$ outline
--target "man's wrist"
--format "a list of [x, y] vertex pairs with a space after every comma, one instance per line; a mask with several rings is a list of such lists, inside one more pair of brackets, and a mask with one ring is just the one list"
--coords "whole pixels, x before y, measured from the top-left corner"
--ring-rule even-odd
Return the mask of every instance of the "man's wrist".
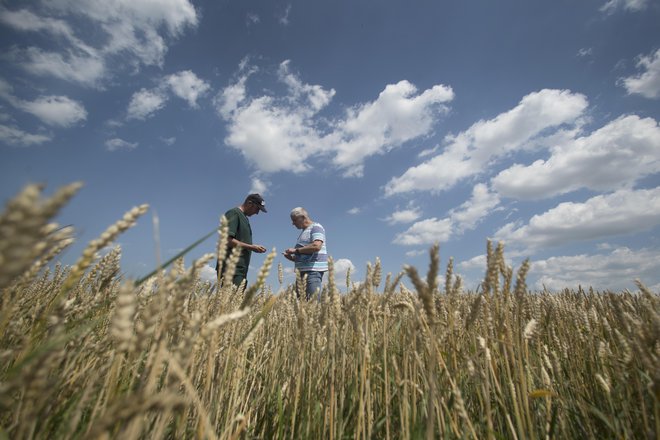
[[300, 249], [298, 248], [296, 248], [294, 252], [296, 255], [300, 255]]

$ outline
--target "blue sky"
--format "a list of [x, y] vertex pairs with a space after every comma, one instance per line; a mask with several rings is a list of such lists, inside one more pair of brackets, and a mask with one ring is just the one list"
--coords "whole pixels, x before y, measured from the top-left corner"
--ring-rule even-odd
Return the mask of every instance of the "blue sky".
[[[426, 273], [429, 246], [439, 241], [443, 267], [451, 257], [467, 288], [475, 288], [484, 274], [486, 240], [503, 241], [508, 262], [516, 267], [528, 256], [533, 263], [528, 282], [531, 289], [589, 286], [608, 290], [633, 289], [636, 277], [657, 291], [660, 286], [660, 2], [648, 0], [520, 1], [335, 1], [52, 0], [0, 2], [0, 195], [4, 203], [29, 182], [45, 182], [47, 193], [76, 180], [85, 185], [56, 221], [76, 227], [78, 240], [62, 257], [71, 264], [86, 244], [136, 204], [148, 203], [152, 210], [120, 238], [123, 272], [135, 278], [154, 268], [158, 251], [163, 261], [213, 229], [224, 211], [239, 204], [249, 192], [262, 192], [270, 212], [251, 217], [255, 243], [281, 251], [294, 243], [298, 233], [287, 216], [292, 208], [303, 205], [326, 228], [328, 252], [335, 258], [340, 278], [350, 266], [355, 281], [364, 278], [367, 263], [380, 257], [385, 272], [397, 273], [408, 263]], [[215, 249], [215, 239], [208, 239], [187, 257], [187, 262]], [[253, 281], [265, 255], [255, 255], [248, 279]], [[290, 262], [278, 257], [286, 269], [286, 282], [291, 280]], [[152, 225], [155, 213], [160, 225], [157, 239]], [[277, 290], [276, 269], [268, 281]]]

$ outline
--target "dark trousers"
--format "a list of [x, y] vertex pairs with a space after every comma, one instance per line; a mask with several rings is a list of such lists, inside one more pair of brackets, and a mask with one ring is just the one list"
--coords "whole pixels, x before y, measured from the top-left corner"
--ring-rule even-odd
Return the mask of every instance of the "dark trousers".
[[[246, 278], [246, 274], [240, 273], [235, 273], [232, 279], [232, 284], [237, 287], [241, 285], [241, 284]], [[226, 267], [226, 262], [224, 263], [222, 267], [222, 272], [220, 275], [221, 277], [224, 276], [225, 271]], [[216, 273], [218, 273], [219, 266], [219, 262], [217, 260], [215, 268]]]

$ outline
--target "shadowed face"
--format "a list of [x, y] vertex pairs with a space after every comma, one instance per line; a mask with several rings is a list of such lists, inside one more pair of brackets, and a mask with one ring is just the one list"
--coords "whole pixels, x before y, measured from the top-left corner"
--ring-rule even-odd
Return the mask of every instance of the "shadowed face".
[[253, 216], [251, 215], [259, 214], [260, 210], [260, 209], [259, 205], [254, 202], [250, 201], [249, 200], [245, 206], [245, 210], [244, 212], [246, 216]]
[[303, 216], [291, 216], [291, 220], [293, 225], [298, 229], [304, 229], [304, 223], [305, 217]]

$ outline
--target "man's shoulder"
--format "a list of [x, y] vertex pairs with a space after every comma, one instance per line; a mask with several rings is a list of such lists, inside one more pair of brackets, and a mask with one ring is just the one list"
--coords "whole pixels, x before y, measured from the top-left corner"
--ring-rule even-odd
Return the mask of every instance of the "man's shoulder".
[[225, 212], [225, 217], [234, 217], [239, 216], [239, 213], [240, 211], [238, 207], [233, 207]]
[[314, 235], [318, 234], [322, 234], [325, 235], [325, 230], [323, 226], [319, 223], [315, 222], [310, 226], [310, 234]]

